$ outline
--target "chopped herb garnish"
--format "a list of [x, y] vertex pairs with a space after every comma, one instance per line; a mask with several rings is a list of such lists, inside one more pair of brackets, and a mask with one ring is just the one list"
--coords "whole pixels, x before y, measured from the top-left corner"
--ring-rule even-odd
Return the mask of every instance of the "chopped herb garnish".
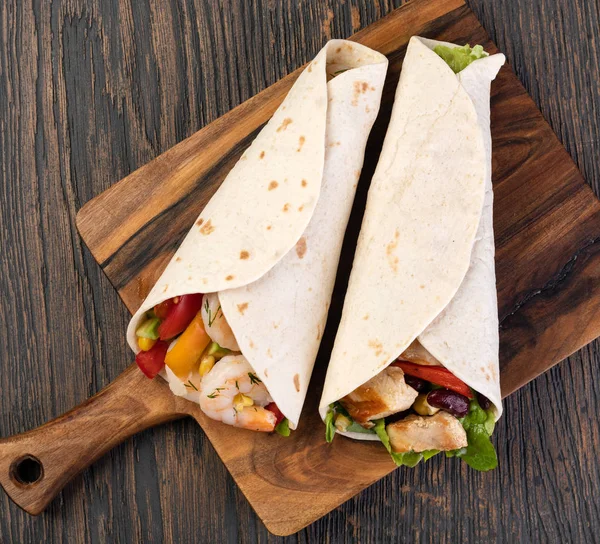
[[195, 385], [190, 381], [192, 380], [188, 380], [188, 383], [184, 384], [185, 387], [194, 389], [195, 391], [199, 391], [198, 390]]
[[212, 311], [209, 305], [208, 300], [209, 299], [205, 299], [205, 303], [204, 305], [208, 318], [208, 326], [211, 327], [215, 320], [219, 317], [219, 312], [222, 315], [221, 305], [219, 305], [213, 317], [212, 312]]
[[218, 393], [226, 388], [216, 388], [211, 394], [207, 395], [207, 397], [213, 399], [220, 395]]
[[259, 378], [254, 374], [250, 372], [249, 371], [248, 375], [250, 379], [251, 383], [251, 384], [255, 384], [262, 383], [262, 380]]

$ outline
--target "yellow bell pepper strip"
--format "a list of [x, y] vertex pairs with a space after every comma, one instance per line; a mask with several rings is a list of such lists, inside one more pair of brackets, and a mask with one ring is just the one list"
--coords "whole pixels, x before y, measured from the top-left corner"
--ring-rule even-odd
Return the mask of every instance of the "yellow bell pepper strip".
[[204, 328], [201, 312], [199, 310], [190, 323], [178, 339], [176, 343], [167, 353], [165, 360], [165, 364], [180, 378], [186, 379], [190, 372], [198, 369], [199, 360], [206, 347], [211, 341]]
[[138, 340], [137, 338], [139, 348], [143, 351], [149, 351], [156, 344], [157, 340], [144, 337], [138, 337]]
[[200, 376], [202, 377], [212, 370], [215, 364], [215, 357], [211, 355], [203, 355], [200, 360], [199, 371]]

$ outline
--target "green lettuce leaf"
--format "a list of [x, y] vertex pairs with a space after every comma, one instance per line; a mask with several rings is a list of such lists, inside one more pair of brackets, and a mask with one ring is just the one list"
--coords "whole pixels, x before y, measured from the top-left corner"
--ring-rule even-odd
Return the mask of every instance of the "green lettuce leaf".
[[285, 418], [275, 427], [275, 431], [282, 436], [286, 437], [290, 436], [289, 419]]
[[458, 73], [464, 69], [475, 60], [476, 60], [489, 55], [483, 49], [482, 45], [477, 45], [472, 48], [468, 44], [464, 46], [451, 48], [443, 45], [438, 45], [434, 48], [434, 52], [443, 59], [454, 72], [454, 73]]
[[373, 429], [391, 456], [397, 466], [402, 466], [415, 467], [423, 457], [422, 454], [413, 452], [401, 453], [397, 453], [392, 451], [389, 437], [385, 428], [385, 420], [383, 419], [376, 420]]
[[422, 457], [423, 455], [423, 460], [424, 462], [439, 453], [439, 450], [428, 450], [421, 452]]
[[332, 443], [334, 436], [335, 438], [336, 429], [334, 425], [334, 417], [335, 413], [333, 404], [331, 404], [325, 418], [326, 432], [326, 440], [328, 443]]
[[459, 450], [455, 450], [446, 454], [449, 457], [455, 456], [461, 458], [470, 466], [474, 469], [480, 471], [486, 471], [491, 470], [497, 467], [498, 463], [497, 455], [494, 447], [490, 439], [491, 433], [494, 427], [494, 416], [492, 410], [486, 411], [481, 408], [476, 398], [471, 400], [468, 414], [461, 421], [467, 435], [468, 446]]

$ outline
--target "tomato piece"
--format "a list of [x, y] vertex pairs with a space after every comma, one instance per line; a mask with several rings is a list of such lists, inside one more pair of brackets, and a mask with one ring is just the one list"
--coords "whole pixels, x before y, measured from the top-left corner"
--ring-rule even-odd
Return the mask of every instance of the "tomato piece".
[[397, 361], [391, 364], [400, 368], [408, 375], [423, 379], [432, 383], [454, 391], [469, 398], [473, 398], [473, 394], [469, 386], [450, 372], [448, 369], [437, 366], [426, 366], [404, 361]]
[[153, 347], [147, 351], [140, 351], [136, 356], [136, 362], [139, 368], [148, 378], [153, 379], [165, 365], [165, 358], [169, 345], [167, 342], [157, 341]]
[[165, 364], [180, 378], [187, 379], [187, 377], [192, 370], [198, 371], [200, 357], [211, 340], [205, 330], [201, 312], [199, 310], [190, 323], [166, 355]]
[[154, 311], [155, 315], [161, 320], [166, 318], [170, 312], [173, 307], [179, 302], [179, 297], [175, 297], [166, 300], [154, 306]]
[[179, 297], [179, 302], [174, 303], [158, 329], [159, 336], [161, 340], [168, 340], [173, 338], [185, 330], [194, 318], [201, 308], [203, 296], [202, 294], [190, 294]]
[[279, 424], [285, 417], [276, 404], [277, 403], [271, 402], [265, 406], [265, 409], [270, 411], [274, 413], [276, 417], [276, 422], [275, 426], [279, 425]]

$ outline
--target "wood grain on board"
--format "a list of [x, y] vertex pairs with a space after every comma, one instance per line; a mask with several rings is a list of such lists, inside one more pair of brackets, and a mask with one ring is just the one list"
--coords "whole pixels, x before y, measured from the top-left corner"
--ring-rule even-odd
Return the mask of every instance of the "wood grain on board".
[[[518, 226], [514, 228], [508, 211], [498, 213], [499, 202], [497, 202], [496, 231], [498, 243], [498, 273], [505, 262], [505, 274], [499, 279], [501, 317], [503, 321], [503, 385], [505, 393], [519, 386], [526, 376], [532, 377], [547, 368], [548, 360], [558, 360], [596, 334], [594, 316], [597, 322], [597, 306], [594, 303], [594, 293], [598, 284], [597, 244], [598, 214], [595, 202], [589, 190], [582, 185], [580, 177], [564, 152], [557, 147], [556, 139], [535, 110], [528, 107], [531, 104], [519, 86], [513, 88], [512, 75], [506, 69], [496, 84], [493, 109], [494, 136], [498, 132], [497, 123], [503, 124], [504, 141], [495, 141], [495, 169], [499, 163], [504, 166], [517, 156], [520, 167], [495, 175], [497, 201], [501, 198], [514, 208], [511, 211]], [[223, 469], [213, 462], [206, 467], [207, 460], [210, 460], [211, 453], [199, 436], [188, 426], [168, 427], [166, 439], [171, 444], [163, 452], [147, 447], [136, 453], [138, 465], [147, 466], [147, 456], [157, 461], [156, 469], [140, 473], [139, 469], [126, 473], [124, 482], [115, 471], [114, 456], [100, 463], [99, 471], [108, 471], [112, 476], [112, 484], [87, 493], [80, 485], [65, 494], [51, 512], [51, 520], [59, 519], [58, 526], [51, 522], [51, 528], [45, 530], [76, 538], [84, 533], [102, 539], [107, 527], [121, 527], [117, 534], [126, 539], [121, 519], [125, 510], [119, 506], [113, 515], [96, 525], [91, 515], [86, 530], [80, 523], [74, 530], [72, 527], [71, 519], [82, 519], [82, 493], [88, 497], [86, 500], [95, 500], [92, 495], [96, 495], [100, 501], [119, 502], [119, 496], [129, 497], [129, 489], [136, 489], [135, 499], [126, 499], [125, 509], [137, 517], [139, 526], [146, 535], [156, 535], [154, 538], [160, 540], [160, 535], [168, 539], [174, 529], [167, 520], [176, 515], [182, 523], [176, 530], [180, 535], [199, 525], [198, 534], [209, 534], [218, 539], [236, 540], [238, 533], [243, 539], [253, 539], [249, 534], [259, 529], [248, 515], [244, 504], [235, 498], [237, 491], [229, 484], [223, 489]], [[433, 511], [448, 508], [448, 498], [436, 497], [445, 481], [444, 472], [450, 472], [448, 461], [432, 465], [441, 469], [430, 468], [431, 464], [411, 472], [399, 471], [392, 479], [387, 479], [372, 492], [368, 491], [344, 510], [352, 519], [362, 520], [363, 527], [355, 526], [350, 533], [357, 531], [361, 534], [371, 525], [370, 533], [374, 538], [389, 538], [391, 535], [399, 535], [394, 527], [404, 532], [406, 527], [412, 527], [413, 532], [427, 531], [426, 527], [418, 530], [427, 518], [433, 528], [440, 522], [424, 508], [429, 503]], [[258, 488], [262, 493], [259, 511], [262, 516], [265, 510], [270, 510], [263, 516], [269, 526], [277, 532], [287, 531], [299, 519], [282, 519], [281, 516], [273, 522], [271, 520], [277, 513], [272, 511], [272, 501], [265, 500], [268, 497], [269, 485], [279, 486], [277, 497], [281, 495], [281, 486], [291, 479], [295, 485], [307, 485], [308, 492], [329, 501], [329, 489], [324, 485], [300, 481], [305, 477], [289, 473], [292, 466], [300, 466], [307, 479], [319, 474], [324, 467], [319, 465], [324, 460], [306, 455], [307, 442], [296, 443], [294, 453], [297, 450], [300, 456], [305, 456], [303, 463], [302, 458], [286, 459], [287, 447], [293, 445], [293, 441], [282, 446], [281, 455], [267, 455], [268, 443], [254, 459], [255, 469], [262, 481]], [[72, 164], [66, 166], [59, 157], [45, 152], [46, 140], [57, 141], [60, 147], [72, 136], [63, 130], [65, 125], [58, 126], [56, 134], [49, 131], [43, 133], [31, 153], [38, 157], [36, 165], [52, 175], [53, 172], [68, 179], [63, 186], [57, 185], [58, 192], [51, 186], [49, 191], [40, 191], [42, 217], [39, 231], [34, 223], [30, 232], [39, 233], [43, 245], [45, 233], [57, 228], [69, 233], [69, 225], [53, 226], [52, 211], [47, 202], [61, 202], [61, 198], [71, 208], [73, 199], [86, 200], [92, 194], [91, 185], [85, 183], [85, 169], [90, 167], [75, 157]], [[93, 263], [85, 260], [77, 250], [73, 256], [68, 251], [68, 245], [57, 245], [53, 251], [58, 263], [75, 259], [79, 276], [74, 276], [74, 282], [82, 281], [84, 286], [77, 286], [78, 294], [82, 288], [94, 300], [94, 306], [83, 311], [80, 307], [75, 308], [71, 323], [82, 324], [82, 335], [97, 327], [96, 319], [118, 333], [113, 334], [112, 341], [120, 337], [118, 331], [122, 331], [127, 317], [117, 313], [113, 303], [109, 303], [110, 315], [102, 310], [105, 306], [106, 281], [103, 287], [101, 278], [89, 283], [88, 276], [94, 277]], [[480, 516], [488, 519], [487, 529], [494, 535], [495, 506], [501, 508], [500, 503], [490, 503], [490, 497], [495, 496], [494, 490], [502, 487], [494, 484], [501, 475], [497, 473], [489, 475], [475, 475], [459, 468], [458, 481], [452, 480], [451, 485], [461, 485], [460, 480], [464, 480], [465, 499], [455, 503], [459, 508], [453, 519], [468, 512], [466, 523], [480, 528], [475, 531], [485, 537], [486, 523], [477, 523]], [[62, 402], [74, 403], [72, 390], [81, 390], [82, 376], [74, 375], [74, 380], [66, 380], [55, 385], [51, 377], [40, 384], [36, 382], [36, 366], [45, 358], [55, 360], [58, 353], [68, 353], [70, 347], [61, 345], [65, 342], [65, 336], [50, 336], [46, 345], [40, 344], [36, 337], [26, 337], [22, 344], [31, 346], [39, 355], [28, 361], [35, 363], [30, 369], [20, 373], [18, 385], [15, 389], [25, 394], [40, 387], [53, 387], [45, 390], [60, 409]], [[122, 169], [124, 161], [132, 161], [130, 164], [142, 163], [139, 157], [157, 154], [153, 152], [156, 141], [161, 145], [173, 138], [169, 127], [165, 127], [163, 119], [145, 119], [145, 126], [140, 127], [136, 111], [126, 112], [128, 124], [126, 130], [142, 130], [150, 143], [147, 149], [134, 151], [133, 156], [121, 149], [117, 155], [107, 158], [99, 157], [105, 165], [113, 161]], [[545, 473], [540, 474], [527, 463], [527, 457], [533, 453], [529, 439], [524, 441], [519, 434], [499, 429], [498, 443], [503, 442], [509, 459], [516, 459], [507, 466], [509, 473], [502, 477], [505, 481], [513, 470], [526, 472], [531, 481], [552, 492], [552, 479], [548, 480]], [[485, 41], [485, 36], [473, 25], [472, 28], [466, 10], [458, 18], [444, 21], [441, 35], [434, 34], [435, 28], [412, 32], [459, 41]], [[61, 299], [55, 285], [67, 287], [62, 294], [62, 301], [69, 300], [69, 284], [60, 278], [48, 275], [45, 258], [39, 276], [46, 279], [44, 288], [49, 289], [50, 298], [42, 297], [38, 301], [33, 300], [32, 312], [43, 315], [45, 305]], [[174, 504], [183, 504], [174, 500], [178, 488], [187, 486], [191, 478], [198, 482], [194, 493], [206, 499], [205, 505], [216, 515], [198, 522], [203, 508], [198, 509], [197, 504], [191, 495], [189, 501], [183, 501], [190, 509], [173, 508]], [[371, 460], [370, 453], [334, 450], [335, 455], [349, 455], [340, 463], [346, 481], [348, 472], [354, 474], [362, 468], [357, 460], [365, 459], [378, 468], [380, 455], [377, 452]], [[131, 309], [148, 288], [151, 281], [126, 280], [120, 285], [116, 272], [114, 276], [109, 272], [111, 282], [118, 284]], [[53, 104], [52, 99], [44, 102], [44, 94], [40, 93], [39, 116], [60, 115], [61, 108], [69, 108], [69, 111], [83, 113], [87, 105], [72, 97], [68, 105], [62, 102]], [[402, 521], [394, 517], [394, 524], [378, 519], [377, 513], [371, 510], [369, 504], [381, 504], [384, 500], [382, 494], [394, 497]], [[164, 252], [165, 260], [170, 250], [173, 251], [186, 229], [178, 223], [180, 215], [174, 214], [167, 228], [174, 224], [173, 237], [179, 237], [170, 249], [168, 241], [158, 238], [160, 250]], [[97, 344], [91, 343], [82, 351], [90, 360], [106, 360], [106, 350], [110, 349], [105, 338]], [[79, 40], [89, 39], [84, 35], [77, 35], [65, 31], [66, 38], [57, 34], [53, 46], [76, 49]], [[92, 368], [91, 381], [87, 385], [89, 395], [107, 382], [103, 367]], [[18, 264], [23, 259], [18, 240], [15, 241], [17, 267], [27, 271], [32, 283], [37, 283], [36, 263], [30, 256], [27, 269]], [[348, 531], [341, 516], [334, 514], [328, 517], [327, 530]], [[586, 437], [573, 436], [572, 433], [566, 433], [569, 438], [580, 446], [581, 462], [586, 462], [585, 450], [590, 450]], [[335, 296], [338, 310], [343, 295], [344, 274], [347, 273], [349, 259], [344, 262]], [[501, 529], [505, 535], [514, 535], [513, 529], [528, 531], [527, 526], [515, 518]], [[161, 267], [167, 262], [154, 261], [155, 255], [150, 256], [151, 262], [144, 261], [143, 274], [148, 273], [147, 278], [155, 277], [157, 271], [152, 269], [153, 266]], [[136, 45], [141, 50], [151, 47], [160, 56], [163, 50], [160, 38], [152, 44], [140, 37]], [[230, 449], [225, 462], [237, 461], [241, 467], [245, 466], [244, 449], [233, 454], [229, 444], [223, 445]], [[346, 253], [352, 249], [352, 236], [356, 234], [361, 211], [354, 211], [354, 227], [350, 231], [346, 242]], [[99, 89], [117, 89], [119, 82], [111, 79], [109, 73], [104, 81], [101, 76], [96, 83]], [[553, 420], [553, 412], [547, 412], [546, 420], [550, 425], [570, 421], [567, 410]], [[138, 206], [147, 211], [148, 193], [144, 194], [140, 204], [139, 194], [132, 197], [139, 200], [130, 203], [123, 199], [124, 206]], [[24, 520], [17, 526], [3, 526], [12, 535], [27, 535], [20, 527], [27, 527]], [[582, 513], [582, 520], [596, 520], [589, 506], [574, 506]], [[309, 516], [320, 514], [319, 505], [304, 507], [304, 503], [295, 504], [296, 509], [305, 508]], [[561, 520], [563, 527], [575, 522], [572, 518], [564, 518], [564, 513], [556, 512], [549, 517]], [[470, 493], [483, 509], [480, 513], [465, 506], [471, 503], [467, 497]], [[98, 474], [95, 469], [86, 475], [85, 480], [90, 485], [96, 486]], [[432, 484], [432, 495], [415, 495], [414, 490]], [[506, 109], [504, 111], [519, 117], [511, 122], [505, 116], [498, 117], [500, 104]], [[16, 411], [11, 413], [11, 423], [3, 429], [13, 429], [20, 416]], [[143, 18], [135, 9], [133, 14], [133, 24], [143, 27]], [[25, 328], [43, 334], [34, 320], [25, 323]], [[372, 153], [377, 148], [377, 138], [382, 136], [382, 126], [374, 136], [370, 151]], [[516, 265], [527, 262], [530, 266], [539, 265], [529, 274]], [[199, 451], [190, 458], [185, 452], [191, 441]], [[60, 86], [60, 73], [49, 74], [57, 77], [58, 87], [50, 87], [60, 97], [63, 90]], [[104, 52], [100, 50], [90, 51], [89, 61], [96, 61]], [[158, 503], [154, 497], [159, 486], [167, 494]], [[242, 489], [251, 485], [243, 474], [237, 479]], [[182, 463], [184, 457], [193, 462], [194, 458], [201, 459], [201, 466]], [[119, 206], [107, 208], [103, 212], [108, 216], [118, 212]], [[580, 482], [588, 497], [593, 495], [589, 489], [589, 482]], [[54, 361], [75, 368], [79, 361]], [[322, 530], [318, 528], [305, 534], [312, 535], [318, 540]], [[35, 1], [34, 19], [44, 12]], [[11, 382], [3, 382], [3, 391], [10, 391], [15, 384]], [[112, 230], [100, 235], [108, 239], [119, 235]], [[475, 482], [492, 482], [479, 492]], [[97, 20], [97, 13], [83, 14], [83, 19]], [[368, 172], [362, 178], [362, 199], [366, 188], [364, 181], [368, 181]], [[562, 179], [566, 185], [557, 191], [555, 180]], [[448, 533], [439, 534], [455, 534], [454, 524], [449, 520]], [[532, 196], [529, 185], [530, 177], [537, 186]], [[363, 19], [374, 16], [361, 7], [358, 14], [366, 13]], [[117, 257], [111, 261], [116, 264], [114, 271], [123, 266]], [[61, 522], [59, 512], [64, 511], [70, 517]], [[165, 56], [160, 60], [168, 67], [172, 60]], [[135, 243], [126, 249], [123, 255], [134, 252]], [[113, 362], [113, 369], [122, 368], [124, 362]], [[109, 117], [114, 126], [121, 124], [118, 118]], [[521, 410], [519, 420], [527, 418], [528, 412]], [[521, 122], [528, 128], [526, 133], [519, 132]], [[562, 379], [569, 379], [569, 372], [559, 372]], [[77, 83], [79, 89], [85, 82], [66, 81], [71, 85]], [[39, 63], [45, 63], [47, 52], [41, 55]], [[48, 18], [52, 25], [56, 24], [55, 14]], [[38, 247], [35, 244], [26, 251], [33, 249], [34, 259]], [[356, 519], [355, 507], [364, 513]], [[134, 229], [131, 235], [135, 239], [141, 235]], [[79, 144], [74, 138], [70, 144], [76, 149]], [[235, 153], [224, 160], [235, 162]], [[157, 483], [156, 474], [162, 474], [162, 483]], [[66, 24], [76, 25], [76, 20], [65, 20]], [[533, 165], [535, 175], [526, 177]], [[358, 475], [356, 488], [364, 483]], [[411, 505], [424, 503], [415, 511]], [[207, 533], [202, 526], [202, 522], [208, 523]], [[539, 251], [531, 252], [531, 247], [539, 246]], [[326, 456], [332, 451], [326, 448], [322, 453]], [[424, 517], [421, 518], [414, 512], [423, 511]], [[355, 9], [352, 10], [352, 27], [354, 24]], [[142, 225], [151, 219], [141, 217]], [[159, 19], [165, 15], [155, 12], [154, 15]], [[76, 234], [73, 232], [71, 223], [71, 236], [76, 241]], [[134, 539], [136, 533], [129, 533], [129, 540]], [[326, 356], [326, 344], [320, 358]], [[553, 458], [547, 459], [551, 464], [558, 461]], [[420, 483], [418, 478], [425, 477], [427, 481]], [[173, 211], [185, 213], [181, 207]], [[520, 243], [524, 239], [528, 240], [524, 247]], [[93, 24], [90, 26], [90, 33], [95, 32]], [[507, 381], [513, 374], [516, 381]], [[130, 444], [124, 451], [132, 452]], [[110, 180], [110, 170], [104, 174]], [[124, 25], [127, 19], [125, 16], [120, 23]], [[536, 89], [543, 96], [544, 89]], [[198, 211], [188, 212], [194, 217]], [[50, 269], [52, 272], [60, 271], [55, 267]], [[38, 425], [44, 418], [38, 416]], [[26, 89], [29, 81], [22, 82]], [[506, 84], [507, 90], [499, 92]], [[554, 183], [550, 189], [545, 184]], [[312, 404], [316, 398], [313, 390]], [[115, 23], [105, 22], [106, 27]], [[500, 252], [505, 251], [504, 261]], [[314, 425], [309, 418], [307, 425]], [[421, 3], [413, 3], [411, 9]], [[527, 35], [521, 39], [527, 43]], [[580, 151], [579, 143], [574, 151]], [[243, 513], [237, 518], [235, 512]], [[27, 541], [27, 537], [16, 540]], [[97, 504], [102, 512], [103, 505]], [[499, 158], [505, 154], [508, 159]], [[317, 376], [317, 383], [323, 376]], [[511, 422], [511, 429], [517, 418]], [[43, 87], [43, 79], [38, 82]], [[101, 136], [99, 143], [105, 142]], [[13, 519], [21, 519], [13, 514]], [[544, 524], [549, 524], [546, 516]], [[125, 58], [124, 65], [130, 62]], [[393, 82], [388, 93], [392, 92]], [[110, 262], [104, 264], [108, 269]], [[395, 488], [389, 487], [391, 481]]]

